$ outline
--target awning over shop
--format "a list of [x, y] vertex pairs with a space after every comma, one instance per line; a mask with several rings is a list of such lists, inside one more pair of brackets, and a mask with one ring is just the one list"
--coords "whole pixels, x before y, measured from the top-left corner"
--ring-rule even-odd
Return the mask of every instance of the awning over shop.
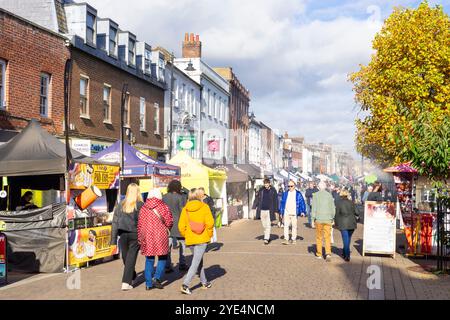
[[181, 167], [181, 182], [183, 186], [188, 189], [203, 187], [210, 192], [210, 196], [214, 198], [220, 198], [222, 189], [227, 179], [226, 172], [212, 169], [202, 164], [198, 161], [192, 158], [187, 153], [180, 151], [173, 158], [168, 161], [169, 164], [175, 165]]
[[251, 179], [262, 179], [263, 177], [261, 168], [253, 164], [238, 164], [237, 167], [245, 172], [249, 175]]
[[223, 171], [226, 173], [227, 179], [227, 183], [233, 183], [246, 182], [250, 179], [249, 178], [248, 174], [244, 171], [238, 168], [236, 165], [232, 164], [228, 164], [224, 165], [215, 165], [207, 166], [215, 170]]
[[309, 176], [298, 171], [296, 173], [297, 177], [298, 175], [302, 180], [309, 181], [313, 181], [313, 179]]
[[[28, 176], [64, 174], [66, 169], [66, 145], [60, 141], [41, 127], [38, 121], [33, 119], [24, 129], [7, 143], [0, 146], [0, 176]], [[104, 162], [98, 161], [84, 155], [75, 150], [71, 149], [72, 157], [73, 161], [77, 163], [98, 164], [104, 164]]]
[[321, 174], [320, 174], [316, 176], [317, 179], [325, 181], [332, 181], [332, 179], [325, 175]]
[[[180, 167], [158, 161], [144, 154], [126, 143], [124, 145], [124, 167], [121, 174], [126, 177], [136, 177], [154, 175], [180, 177]], [[120, 141], [118, 141], [108, 148], [94, 155], [94, 158], [106, 162], [111, 162], [120, 163]]]

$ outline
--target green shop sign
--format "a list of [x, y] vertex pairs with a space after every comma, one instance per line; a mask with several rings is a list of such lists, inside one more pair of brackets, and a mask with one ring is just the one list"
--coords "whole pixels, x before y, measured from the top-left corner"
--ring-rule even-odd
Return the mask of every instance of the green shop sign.
[[195, 137], [191, 136], [179, 136], [177, 142], [178, 149], [185, 150], [194, 150], [195, 148]]

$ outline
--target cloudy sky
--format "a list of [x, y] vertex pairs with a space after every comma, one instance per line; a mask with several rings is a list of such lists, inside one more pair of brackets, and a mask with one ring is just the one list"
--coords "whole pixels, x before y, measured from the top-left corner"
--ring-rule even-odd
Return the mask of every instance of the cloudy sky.
[[[310, 143], [323, 142], [333, 144], [344, 150], [354, 152], [354, 120], [358, 115], [350, 84], [346, 75], [358, 69], [359, 64], [367, 64], [372, 53], [371, 42], [376, 32], [380, 30], [383, 21], [396, 6], [417, 7], [420, 1], [414, 0], [315, 0], [126, 0], [86, 0], [98, 10], [98, 16], [112, 18], [125, 30], [129, 30], [137, 35], [139, 40], [145, 41], [154, 46], [161, 45], [181, 57], [181, 45], [185, 32], [199, 34], [203, 45], [203, 58], [210, 66], [231, 66], [242, 82], [252, 93], [251, 107], [258, 119], [282, 133], [286, 130], [292, 135], [302, 135]], [[450, 13], [450, 0], [429, 0], [430, 5], [441, 4]]]

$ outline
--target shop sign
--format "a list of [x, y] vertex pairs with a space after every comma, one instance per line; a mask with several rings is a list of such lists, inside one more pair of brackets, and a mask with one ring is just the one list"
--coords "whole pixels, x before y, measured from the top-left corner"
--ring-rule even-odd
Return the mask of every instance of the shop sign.
[[111, 237], [112, 225], [99, 227], [69, 231], [69, 265], [78, 265], [86, 262], [108, 257], [112, 256], [118, 253], [118, 248], [114, 245], [110, 245]]
[[75, 163], [71, 167], [69, 173], [70, 189], [85, 189], [93, 185], [101, 189], [113, 189], [118, 187], [119, 179], [120, 167], [116, 166], [104, 165], [95, 165]]
[[396, 210], [395, 203], [391, 202], [381, 202], [365, 201], [364, 219], [363, 256], [367, 253], [395, 255], [396, 245]]
[[208, 151], [213, 152], [219, 152], [220, 148], [220, 141], [218, 140], [212, 140], [208, 141]]
[[91, 156], [91, 140], [75, 139], [74, 138], [71, 142], [71, 148], [89, 157]]
[[183, 150], [194, 150], [195, 148], [195, 137], [193, 136], [180, 136], [177, 141], [178, 149]]

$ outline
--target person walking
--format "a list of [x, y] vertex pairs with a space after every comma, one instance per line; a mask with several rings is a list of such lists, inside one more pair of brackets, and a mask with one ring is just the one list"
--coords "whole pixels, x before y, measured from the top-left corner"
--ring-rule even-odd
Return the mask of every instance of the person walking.
[[268, 245], [270, 241], [271, 229], [272, 220], [271, 218], [278, 210], [278, 197], [276, 189], [271, 185], [270, 180], [266, 178], [264, 181], [264, 186], [259, 190], [258, 197], [256, 204], [257, 216], [260, 216], [264, 230], [264, 244]]
[[367, 188], [367, 189], [364, 193], [362, 197], [362, 203], [364, 207], [366, 201], [368, 201], [368, 198], [369, 194], [373, 192], [373, 186], [371, 185], [370, 184]]
[[323, 258], [322, 251], [322, 243], [325, 239], [325, 258], [327, 262], [331, 262], [331, 230], [334, 219], [335, 213], [335, 207], [334, 200], [331, 194], [326, 190], [327, 186], [322, 180], [319, 184], [319, 191], [313, 195], [312, 204], [312, 218], [315, 223], [316, 227], [316, 256], [319, 260]]
[[310, 182], [308, 187], [305, 192], [305, 196], [307, 204], [307, 209], [308, 223], [310, 227], [310, 228], [314, 228], [314, 222], [312, 221], [311, 212], [311, 201], [314, 193], [318, 192], [319, 191], [315, 183], [314, 182]]
[[291, 179], [288, 184], [288, 188], [289, 190], [283, 193], [280, 203], [280, 207], [279, 214], [283, 217], [284, 223], [284, 239], [283, 244], [285, 245], [289, 244], [289, 227], [292, 226], [292, 238], [291, 243], [296, 245], [297, 233], [297, 222], [298, 216], [304, 217], [306, 211], [304, 198], [299, 190], [296, 190], [295, 182]]
[[[145, 270], [146, 290], [150, 290], [154, 287], [159, 289], [163, 289], [162, 280], [169, 251], [169, 238], [170, 230], [173, 225], [173, 218], [170, 209], [162, 200], [162, 196], [159, 189], [152, 189], [149, 193], [146, 201], [139, 214], [138, 227], [138, 240], [141, 246], [141, 252], [146, 258]], [[155, 257], [158, 257], [158, 261], [155, 274], [154, 269]]]
[[188, 202], [181, 212], [181, 216], [178, 224], [178, 228], [181, 236], [185, 237], [186, 245], [193, 253], [192, 263], [183, 281], [181, 288], [181, 293], [189, 295], [192, 293], [189, 286], [197, 272], [200, 277], [201, 284], [203, 289], [209, 289], [212, 285], [207, 279], [203, 264], [203, 257], [206, 251], [208, 243], [213, 235], [214, 220], [210, 209], [208, 205], [202, 202], [201, 195], [196, 189], [190, 193]]
[[139, 212], [143, 205], [143, 201], [138, 184], [131, 183], [133, 184], [128, 185], [125, 199], [119, 204], [115, 208], [113, 216], [111, 238], [110, 245], [116, 245], [120, 236], [119, 245], [124, 267], [122, 278], [122, 290], [126, 291], [132, 289], [133, 289], [132, 283], [135, 279], [137, 275], [135, 269], [136, 262], [139, 250], [137, 227], [138, 222]]
[[358, 214], [356, 210], [355, 205], [353, 201], [349, 200], [349, 193], [347, 190], [343, 189], [340, 194], [341, 200], [336, 204], [335, 227], [336, 229], [340, 230], [342, 236], [343, 244], [343, 257], [345, 261], [350, 262], [350, 249], [351, 239], [355, 229], [357, 228], [357, 220]]
[[369, 193], [367, 197], [367, 201], [375, 201], [379, 202], [383, 201], [382, 190], [382, 184], [379, 182], [375, 182], [373, 189], [373, 191]]
[[206, 194], [205, 190], [203, 187], [199, 187], [197, 190], [199, 196], [201, 201], [208, 205], [210, 209], [214, 219], [216, 218], [215, 206], [214, 201], [210, 196]]
[[[182, 186], [179, 180], [172, 180], [168, 186], [168, 193], [163, 196], [163, 202], [169, 207], [174, 221], [174, 225], [177, 226], [179, 221], [182, 210], [186, 204], [187, 200], [182, 193]], [[170, 273], [173, 272], [172, 264], [171, 253], [172, 248], [179, 248], [179, 263], [178, 267], [179, 271], [186, 271], [188, 268], [186, 264], [185, 251], [186, 251], [185, 244], [185, 240], [179, 232], [178, 227], [174, 227], [176, 228], [172, 228], [171, 233], [169, 239], [169, 249], [166, 268], [166, 273]]]

